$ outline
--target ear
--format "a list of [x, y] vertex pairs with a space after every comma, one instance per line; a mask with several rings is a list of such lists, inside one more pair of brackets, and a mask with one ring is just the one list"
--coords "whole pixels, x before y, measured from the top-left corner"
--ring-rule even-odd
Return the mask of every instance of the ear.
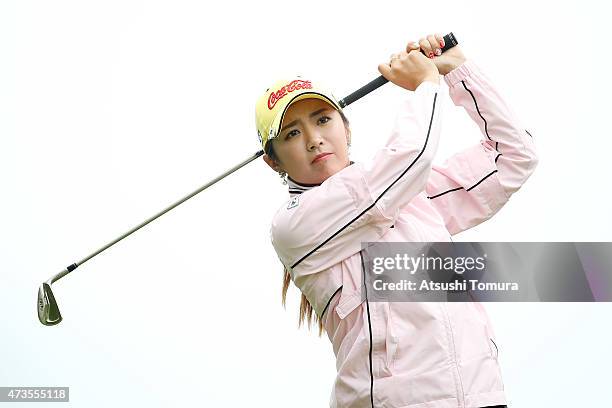
[[269, 167], [271, 167], [275, 172], [284, 171], [277, 162], [272, 159], [266, 154], [262, 155], [263, 159]]
[[350, 129], [347, 129], [346, 132], [346, 137], [347, 143], [350, 147], [351, 143], [351, 133]]

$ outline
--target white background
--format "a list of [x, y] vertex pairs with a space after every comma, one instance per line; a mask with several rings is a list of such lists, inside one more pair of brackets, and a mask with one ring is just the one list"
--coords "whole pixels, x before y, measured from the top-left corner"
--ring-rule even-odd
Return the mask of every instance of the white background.
[[[260, 158], [89, 261], [53, 286], [64, 320], [59, 326], [45, 327], [37, 321], [35, 301], [39, 283], [79, 260], [259, 150], [254, 123], [254, 101], [271, 83], [285, 73], [307, 74], [333, 84], [336, 96], [344, 96], [378, 76], [377, 66], [411, 41], [431, 33], [455, 32], [465, 54], [484, 69], [535, 139], [541, 161], [536, 172], [493, 219], [456, 236], [454, 241], [611, 241], [609, 95], [609, 41], [602, 2], [351, 2], [312, 1], [302, 2], [103, 1], [1, 1], [0, 6], [0, 386], [70, 386], [71, 407], [142, 406], [211, 406], [326, 407], [335, 375], [335, 359], [328, 338], [296, 326], [300, 292], [292, 285], [285, 311], [280, 302], [282, 267], [269, 241], [269, 221], [289, 193]], [[487, 304], [497, 335], [506, 390], [511, 408], [597, 406], [608, 404], [611, 331], [609, 325], [612, 304]], [[346, 109], [353, 133], [352, 160], [363, 160], [387, 138], [402, 90], [390, 83]], [[464, 111], [451, 103], [444, 83], [444, 122], [437, 162], [480, 139], [479, 130]]]

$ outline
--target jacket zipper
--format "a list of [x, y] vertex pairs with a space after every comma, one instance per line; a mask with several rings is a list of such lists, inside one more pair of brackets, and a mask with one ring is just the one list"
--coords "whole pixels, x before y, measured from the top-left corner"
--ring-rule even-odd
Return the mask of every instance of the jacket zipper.
[[459, 402], [459, 407], [465, 407], [465, 396], [462, 381], [457, 362], [456, 352], [454, 338], [452, 330], [451, 322], [446, 309], [446, 305], [442, 302], [442, 308], [449, 328], [451, 352], [452, 352], [453, 365], [455, 369], [457, 374], [457, 378], [459, 382], [460, 390], [457, 395]]

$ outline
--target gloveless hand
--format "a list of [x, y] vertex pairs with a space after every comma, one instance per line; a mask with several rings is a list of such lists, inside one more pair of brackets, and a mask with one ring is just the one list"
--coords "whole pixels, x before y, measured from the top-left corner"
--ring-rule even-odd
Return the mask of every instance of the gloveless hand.
[[388, 80], [393, 83], [408, 90], [413, 91], [424, 81], [430, 81], [439, 84], [439, 72], [434, 63], [420, 52], [418, 48], [407, 51], [401, 51], [400, 53], [392, 55], [389, 63], [381, 63], [378, 67], [379, 72]]
[[421, 38], [416, 42], [411, 42], [407, 44], [406, 51], [409, 52], [416, 49], [420, 49], [431, 59], [432, 59], [440, 74], [445, 75], [465, 62], [466, 58], [463, 53], [459, 45], [456, 45], [442, 54], [441, 49], [444, 45], [443, 34], [435, 33], [437, 34], [431, 34]]

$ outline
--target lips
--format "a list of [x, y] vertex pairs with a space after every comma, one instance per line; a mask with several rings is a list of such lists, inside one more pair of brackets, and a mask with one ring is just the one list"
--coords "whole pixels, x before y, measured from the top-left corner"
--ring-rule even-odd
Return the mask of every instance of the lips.
[[333, 153], [322, 153], [318, 155], [313, 159], [312, 163], [315, 163], [319, 161], [327, 156], [331, 155]]

